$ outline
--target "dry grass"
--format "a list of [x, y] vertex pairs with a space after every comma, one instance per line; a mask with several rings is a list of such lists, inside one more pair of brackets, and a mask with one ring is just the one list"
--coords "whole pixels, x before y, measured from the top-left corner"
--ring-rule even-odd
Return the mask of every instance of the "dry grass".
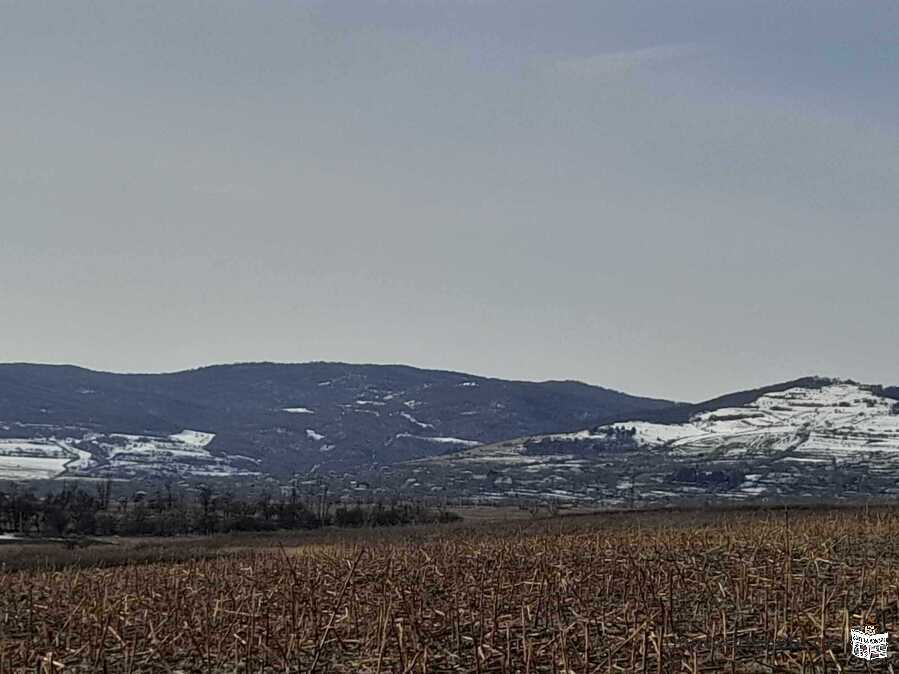
[[297, 549], [262, 549], [236, 556], [102, 568], [9, 572], [0, 577], [0, 671], [169, 672], [561, 672], [839, 671], [860, 667], [848, 653], [848, 630], [872, 612], [891, 633], [899, 629], [899, 511], [881, 510], [758, 513], [624, 515], [533, 523], [524, 531], [520, 523], [421, 531], [410, 537], [393, 534], [386, 542], [362, 534], [330, 544], [324, 536]]

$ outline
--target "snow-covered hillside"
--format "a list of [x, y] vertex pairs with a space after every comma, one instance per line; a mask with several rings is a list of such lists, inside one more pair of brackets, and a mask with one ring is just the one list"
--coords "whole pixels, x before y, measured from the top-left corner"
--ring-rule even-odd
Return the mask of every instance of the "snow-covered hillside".
[[[606, 439], [611, 429], [633, 430], [636, 443], [644, 447], [668, 446], [686, 453], [704, 453], [719, 448], [731, 454], [756, 450], [791, 449], [794, 460], [815, 461], [839, 460], [860, 452], [882, 451], [899, 452], [899, 402], [875, 393], [870, 388], [851, 382], [833, 382], [820, 388], [798, 387], [762, 395], [746, 406], [721, 408], [692, 415], [687, 423], [665, 424], [638, 421], [618, 423], [601, 427], [587, 437]], [[567, 436], [554, 436], [560, 440]]]
[[420, 473], [482, 475], [474, 491], [489, 500], [526, 495], [621, 503], [631, 501], [668, 502], [682, 498], [825, 497], [849, 497], [861, 495], [899, 496], [899, 404], [893, 391], [846, 381], [812, 378], [751, 392], [742, 392], [696, 405], [686, 405], [586, 430], [518, 438], [416, 463], [418, 482], [428, 482]]
[[27, 438], [0, 438], [0, 479], [9, 480], [51, 479], [55, 477], [78, 475], [128, 477], [164, 477], [188, 475], [203, 476], [224, 476], [248, 474], [247, 466], [252, 464], [244, 457], [227, 456], [221, 457], [214, 456], [205, 448], [214, 438], [214, 434], [186, 429], [181, 432], [167, 436], [88, 433], [81, 437], [59, 436], [45, 433]]

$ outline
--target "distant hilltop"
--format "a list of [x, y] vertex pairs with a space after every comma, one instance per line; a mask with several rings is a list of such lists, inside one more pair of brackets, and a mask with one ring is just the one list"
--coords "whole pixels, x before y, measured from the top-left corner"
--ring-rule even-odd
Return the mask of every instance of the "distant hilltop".
[[112, 374], [63, 365], [0, 364], [0, 479], [30, 479], [90, 477], [141, 478], [205, 478], [249, 475], [281, 478], [311, 470], [344, 472], [393, 464], [526, 434], [561, 431], [633, 413], [667, 407], [671, 402], [639, 397], [577, 382], [519, 382], [399, 365], [362, 365], [318, 362], [299, 364], [251, 363], [212, 366], [166, 374]]

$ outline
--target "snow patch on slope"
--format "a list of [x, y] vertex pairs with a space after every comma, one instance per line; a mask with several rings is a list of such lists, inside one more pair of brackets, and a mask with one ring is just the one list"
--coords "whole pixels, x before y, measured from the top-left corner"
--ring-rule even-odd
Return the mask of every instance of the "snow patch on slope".
[[424, 429], [429, 428], [433, 428], [432, 424], [425, 423], [420, 421], [410, 414], [405, 412], [401, 412], [400, 415], [401, 416], [411, 423], [419, 427]]
[[216, 434], [185, 429], [179, 433], [168, 436], [170, 439], [187, 445], [202, 448], [206, 447], [215, 437]]
[[475, 441], [451, 437], [438, 437], [422, 436], [405, 433], [396, 434], [396, 438], [406, 438], [436, 443], [453, 444], [470, 447], [474, 447], [483, 443]]

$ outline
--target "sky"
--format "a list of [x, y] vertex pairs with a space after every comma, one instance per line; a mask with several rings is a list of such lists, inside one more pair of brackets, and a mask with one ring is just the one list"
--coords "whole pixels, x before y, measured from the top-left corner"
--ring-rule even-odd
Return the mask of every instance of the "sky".
[[407, 364], [517, 379], [575, 379], [639, 394], [689, 401], [814, 373], [899, 385], [899, 3], [783, 0], [359, 0], [316, 2], [54, 2], [0, 1], [0, 361], [70, 363], [112, 371], [170, 371], [223, 362], [324, 360]]

